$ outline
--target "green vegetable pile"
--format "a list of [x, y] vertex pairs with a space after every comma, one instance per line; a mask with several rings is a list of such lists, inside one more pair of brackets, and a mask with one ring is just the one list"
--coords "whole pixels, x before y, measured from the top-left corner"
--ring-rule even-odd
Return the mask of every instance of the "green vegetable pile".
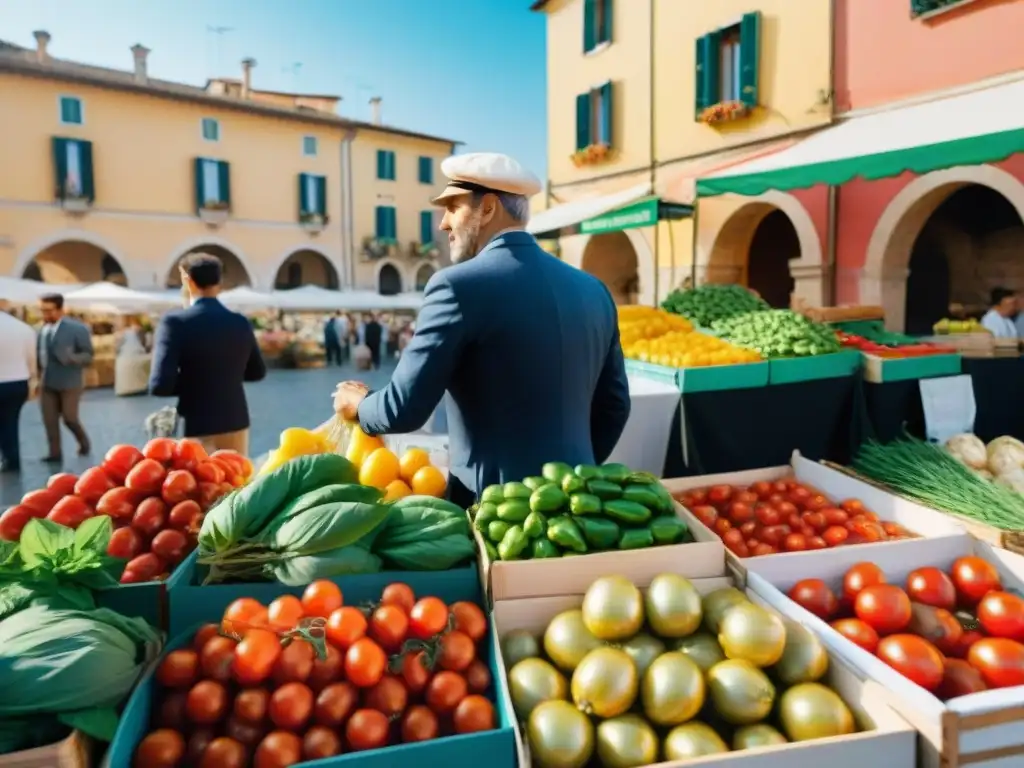
[[141, 619], [126, 617], [96, 605], [95, 590], [117, 587], [126, 561], [105, 554], [114, 528], [109, 517], [97, 516], [86, 520], [76, 531], [44, 519], [29, 520], [18, 543], [0, 542], [0, 691], [0, 755], [57, 743], [75, 729], [103, 742], [112, 740], [118, 721], [117, 710], [130, 693], [146, 665], [159, 654], [163, 636]]
[[804, 357], [840, 352], [841, 348], [834, 331], [826, 325], [812, 321], [802, 315], [789, 310], [771, 310], [760, 312], [752, 312], [714, 322], [711, 327], [724, 338], [736, 345], [757, 351], [765, 358]]
[[685, 316], [700, 327], [710, 327], [714, 321], [752, 312], [768, 310], [770, 306], [741, 285], [727, 285], [709, 284], [687, 290], [676, 290], [669, 294], [663, 302], [661, 307], [666, 311]]
[[952, 513], [1006, 531], [1024, 530], [1024, 497], [1013, 489], [994, 483], [971, 470], [939, 446], [906, 435], [901, 439], [885, 444], [870, 441], [863, 446], [853, 462], [853, 468], [860, 474], [890, 488], [894, 491], [936, 509]]
[[561, 462], [551, 462], [542, 467], [542, 475], [488, 487], [482, 492], [479, 503], [470, 509], [475, 528], [480, 532], [490, 559], [503, 561], [560, 557], [612, 550], [628, 550], [693, 541], [685, 523], [676, 516], [673, 498], [652, 474], [634, 471], [621, 464], [606, 464], [600, 467], [579, 464], [575, 469]]
[[472, 558], [475, 553], [466, 514], [454, 504], [428, 496], [410, 496], [389, 504], [382, 503], [381, 490], [357, 484], [357, 471], [349, 461], [337, 454], [297, 457], [222, 500], [206, 514], [199, 536], [199, 563], [209, 569], [204, 583], [232, 581], [275, 581], [294, 587], [319, 579], [345, 574], [378, 572], [384, 570], [447, 570]]

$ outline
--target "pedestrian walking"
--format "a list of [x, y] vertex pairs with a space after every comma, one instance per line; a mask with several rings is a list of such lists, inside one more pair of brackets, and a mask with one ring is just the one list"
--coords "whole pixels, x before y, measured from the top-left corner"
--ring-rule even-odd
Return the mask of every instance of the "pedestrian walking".
[[30, 389], [37, 375], [37, 357], [35, 332], [30, 326], [7, 312], [0, 312], [0, 472], [20, 472], [20, 455], [19, 422], [21, 409], [32, 394]]
[[92, 363], [94, 354], [90, 329], [84, 323], [67, 316], [64, 311], [64, 296], [55, 293], [42, 296], [39, 302], [44, 324], [38, 336], [37, 357], [40, 370], [40, 403], [49, 452], [43, 461], [49, 463], [61, 463], [62, 451], [60, 427], [61, 421], [72, 433], [78, 442], [79, 456], [87, 455], [91, 449], [90, 441], [80, 420], [80, 404], [84, 389], [84, 370]]

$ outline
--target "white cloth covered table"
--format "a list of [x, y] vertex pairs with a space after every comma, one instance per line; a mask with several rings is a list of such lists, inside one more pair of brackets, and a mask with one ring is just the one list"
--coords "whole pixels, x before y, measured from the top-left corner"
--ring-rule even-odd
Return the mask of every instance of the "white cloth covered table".
[[631, 399], [631, 412], [624, 430], [608, 461], [622, 463], [635, 470], [646, 471], [662, 477], [670, 434], [676, 409], [680, 405], [681, 394], [677, 388], [668, 384], [630, 375], [628, 376]]

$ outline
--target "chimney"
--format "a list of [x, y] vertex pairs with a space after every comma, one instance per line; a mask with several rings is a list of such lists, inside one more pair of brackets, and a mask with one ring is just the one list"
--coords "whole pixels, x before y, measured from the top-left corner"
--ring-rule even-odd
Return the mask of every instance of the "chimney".
[[381, 111], [382, 97], [372, 97], [369, 101], [371, 108], [372, 123], [376, 125], [381, 125], [382, 123]]
[[252, 58], [246, 58], [241, 61], [242, 71], [241, 99], [249, 99], [251, 92], [251, 84], [252, 70], [257, 64], [256, 60]]
[[47, 48], [51, 38], [50, 34], [44, 30], [38, 30], [33, 32], [37, 45], [37, 60], [41, 63], [46, 63], [49, 58]]
[[134, 61], [134, 73], [135, 83], [144, 84], [148, 81], [147, 66], [147, 57], [151, 50], [140, 44], [135, 44], [131, 49]]

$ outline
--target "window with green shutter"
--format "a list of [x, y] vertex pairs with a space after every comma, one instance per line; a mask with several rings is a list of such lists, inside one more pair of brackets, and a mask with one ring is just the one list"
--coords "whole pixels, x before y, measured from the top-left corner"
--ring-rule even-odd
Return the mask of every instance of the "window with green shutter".
[[396, 171], [395, 152], [388, 150], [377, 150], [377, 178], [381, 180], [396, 180]]
[[613, 98], [614, 94], [613, 83], [609, 81], [602, 85], [576, 97], [577, 116], [576, 133], [576, 150], [582, 150], [593, 145], [613, 146], [614, 138], [613, 134], [614, 114]]
[[79, 125], [84, 124], [82, 102], [78, 97], [66, 96], [61, 96], [59, 100], [60, 122], [66, 125]]
[[196, 203], [197, 209], [229, 209], [231, 200], [229, 162], [200, 157], [195, 159], [194, 164]]
[[697, 39], [695, 62], [695, 111], [698, 119], [708, 110], [719, 105], [739, 104], [738, 111], [723, 113], [727, 116], [740, 116], [758, 105], [759, 97], [760, 35], [760, 11], [744, 14], [739, 23], [715, 30]]
[[220, 138], [219, 122], [217, 119], [205, 117], [201, 121], [201, 133], [202, 137], [205, 141], [218, 142]]
[[583, 150], [591, 144], [592, 112], [591, 111], [591, 92], [587, 92], [576, 97], [576, 150]]
[[429, 210], [420, 212], [420, 243], [424, 245], [428, 245], [433, 243], [435, 239], [434, 222], [434, 212]]
[[583, 41], [583, 48], [585, 54], [599, 47], [612, 41], [613, 0], [584, 0]]
[[315, 216], [326, 217], [326, 177], [319, 175], [300, 173], [298, 177], [299, 181], [299, 220], [303, 221]]
[[302, 150], [304, 156], [317, 156], [318, 152], [318, 144], [317, 137], [313, 136], [302, 136]]
[[378, 240], [394, 243], [397, 239], [397, 224], [396, 209], [392, 206], [377, 206], [375, 212], [375, 235]]
[[418, 178], [420, 183], [425, 184], [433, 184], [433, 158], [425, 156], [420, 156], [418, 164]]
[[93, 203], [95, 196], [92, 151], [92, 142], [74, 139], [54, 137], [52, 145], [54, 160], [55, 184], [55, 198], [59, 200], [87, 200]]

